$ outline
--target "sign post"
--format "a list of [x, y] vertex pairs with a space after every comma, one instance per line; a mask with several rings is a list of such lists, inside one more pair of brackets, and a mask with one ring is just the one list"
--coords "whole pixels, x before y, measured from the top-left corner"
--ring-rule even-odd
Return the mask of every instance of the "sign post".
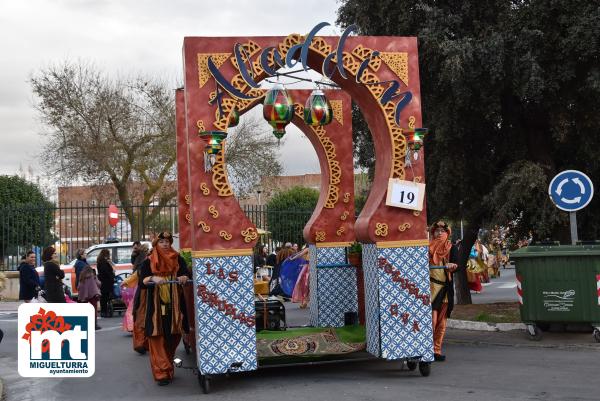
[[582, 209], [588, 205], [593, 196], [594, 188], [591, 179], [585, 174], [576, 170], [566, 170], [556, 175], [551, 181], [549, 185], [548, 192], [552, 202], [561, 210], [569, 212], [570, 222], [571, 241], [574, 246], [578, 240], [577, 228], [576, 211]]

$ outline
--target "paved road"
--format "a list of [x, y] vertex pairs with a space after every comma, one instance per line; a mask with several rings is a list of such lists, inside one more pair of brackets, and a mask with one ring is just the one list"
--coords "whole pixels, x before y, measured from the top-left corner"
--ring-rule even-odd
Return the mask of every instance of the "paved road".
[[515, 272], [514, 268], [500, 269], [500, 277], [490, 279], [490, 283], [483, 283], [483, 291], [479, 294], [471, 292], [472, 303], [479, 304], [501, 302], [518, 302], [517, 294]]
[[[279, 368], [216, 378], [212, 383], [213, 391], [210, 395], [202, 395], [195, 376], [188, 370], [177, 370], [175, 381], [168, 387], [157, 387], [152, 380], [147, 356], [140, 356], [131, 351], [131, 337], [120, 330], [120, 318], [102, 319], [103, 330], [98, 332], [96, 374], [90, 379], [24, 379], [17, 374], [16, 329], [16, 313], [1, 313], [0, 324], [6, 334], [0, 349], [0, 377], [4, 380], [6, 401], [49, 400], [145, 400], [265, 400], [398, 400], [409, 399], [432, 400], [598, 400], [600, 385], [598, 378], [598, 361], [600, 357], [600, 345], [594, 342], [589, 333], [550, 333], [539, 343], [528, 342], [523, 332], [491, 333], [449, 331], [446, 348], [447, 362], [434, 364], [431, 376], [426, 378], [415, 372], [409, 372], [401, 363], [378, 360], [320, 366]], [[193, 366], [196, 360], [191, 356], [185, 356], [181, 346], [178, 352], [188, 366]]]

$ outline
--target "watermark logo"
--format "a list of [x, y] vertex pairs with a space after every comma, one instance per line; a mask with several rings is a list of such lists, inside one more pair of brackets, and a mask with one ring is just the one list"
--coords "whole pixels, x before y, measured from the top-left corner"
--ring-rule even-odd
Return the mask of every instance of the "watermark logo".
[[93, 375], [95, 368], [95, 311], [92, 305], [88, 303], [73, 303], [65, 304], [45, 303], [21, 304], [18, 311], [18, 370], [20, 375], [24, 377], [89, 377]]

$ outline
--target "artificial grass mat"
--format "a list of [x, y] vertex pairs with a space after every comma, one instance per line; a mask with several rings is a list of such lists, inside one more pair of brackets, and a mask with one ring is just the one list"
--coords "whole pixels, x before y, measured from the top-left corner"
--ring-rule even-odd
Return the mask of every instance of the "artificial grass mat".
[[[270, 331], [264, 330], [257, 333], [257, 340], [261, 339], [268, 340], [274, 340], [294, 337], [323, 332], [330, 329], [328, 328], [306, 327], [296, 327], [281, 331]], [[356, 325], [346, 326], [337, 328], [333, 328], [335, 331], [340, 341], [346, 343], [361, 343], [366, 342], [366, 331], [364, 326]]]

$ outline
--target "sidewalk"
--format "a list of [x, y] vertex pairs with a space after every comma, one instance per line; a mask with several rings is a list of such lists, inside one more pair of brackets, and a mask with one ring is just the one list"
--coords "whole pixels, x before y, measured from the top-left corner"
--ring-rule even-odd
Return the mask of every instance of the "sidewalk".
[[532, 341], [524, 330], [500, 331], [481, 331], [452, 329], [448, 329], [446, 333], [444, 342], [450, 344], [508, 346], [512, 347], [535, 348], [576, 349], [580, 350], [600, 352], [600, 343], [596, 342], [593, 337], [591, 332], [544, 332], [541, 341]]
[[18, 310], [19, 305], [23, 303], [22, 301], [0, 301], [0, 312], [15, 312], [15, 314]]

